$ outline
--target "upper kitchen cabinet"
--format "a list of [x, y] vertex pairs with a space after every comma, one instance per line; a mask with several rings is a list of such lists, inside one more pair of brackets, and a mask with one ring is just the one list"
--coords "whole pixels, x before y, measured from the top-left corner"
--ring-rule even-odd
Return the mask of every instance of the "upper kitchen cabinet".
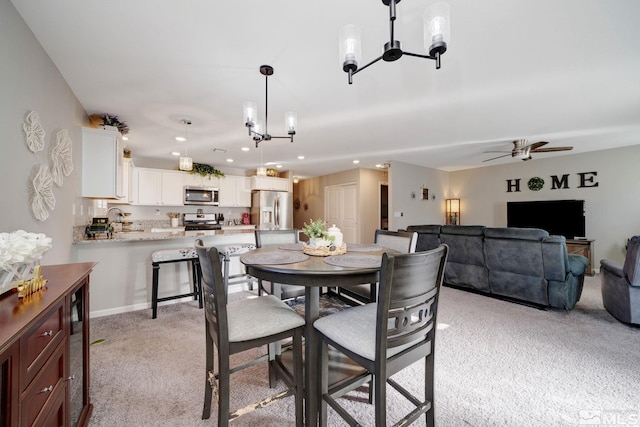
[[266, 177], [262, 176], [252, 176], [251, 179], [251, 186], [252, 190], [265, 190], [282, 191], [291, 192], [292, 188], [291, 181], [287, 178]]
[[219, 207], [251, 207], [251, 180], [249, 177], [235, 176], [226, 176], [220, 179], [219, 192]]
[[126, 196], [123, 175], [124, 166], [121, 136], [119, 132], [88, 128], [82, 128], [82, 189], [81, 196], [91, 198], [124, 200]]
[[185, 174], [181, 172], [165, 170], [144, 168], [134, 168], [134, 178], [132, 182], [132, 187], [134, 194], [134, 204], [139, 205], [156, 205], [179, 206], [183, 206], [183, 191], [185, 184]]

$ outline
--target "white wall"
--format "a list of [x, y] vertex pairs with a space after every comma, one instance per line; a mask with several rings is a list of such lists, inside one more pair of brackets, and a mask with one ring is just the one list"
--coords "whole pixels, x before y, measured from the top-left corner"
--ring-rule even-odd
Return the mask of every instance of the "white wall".
[[[638, 163], [640, 156], [640, 145], [623, 148], [549, 158], [545, 159], [543, 155], [538, 155], [536, 159], [524, 162], [516, 161], [506, 164], [454, 172], [450, 174], [450, 195], [461, 198], [461, 223], [466, 225], [479, 224], [490, 226], [506, 226], [506, 201], [516, 201], [572, 199], [585, 200], [586, 222], [586, 237], [594, 240], [594, 267], [599, 269], [599, 260], [605, 258], [622, 262], [624, 258], [624, 245], [629, 237], [640, 234], [640, 167]], [[599, 187], [578, 188], [580, 172], [597, 172], [595, 179]], [[550, 175], [561, 176], [569, 173], [569, 189], [551, 189]], [[546, 184], [542, 190], [535, 192], [527, 189], [527, 180], [536, 176], [543, 178]], [[521, 178], [520, 192], [507, 192], [506, 180]]]
[[[389, 171], [389, 230], [405, 229], [408, 225], [431, 224], [440, 224], [444, 222], [445, 213], [444, 209], [445, 199], [449, 197], [449, 172], [417, 166], [399, 162], [392, 162]], [[422, 200], [422, 187], [427, 187], [429, 194], [429, 200]], [[395, 216], [402, 212], [402, 217]]]
[[[69, 262], [71, 257], [72, 228], [73, 224], [72, 207], [82, 202], [78, 197], [81, 173], [80, 127], [87, 118], [83, 109], [55, 66], [9, 0], [0, 0], [0, 129], [2, 152], [0, 167], [2, 182], [0, 186], [0, 199], [2, 203], [0, 232], [10, 232], [18, 229], [44, 233], [53, 238], [53, 248], [44, 256], [43, 264], [53, 264]], [[64, 178], [63, 186], [59, 187], [54, 184], [53, 193], [56, 199], [55, 208], [46, 221], [40, 222], [33, 217], [29, 205], [29, 189], [33, 167], [39, 164], [48, 164], [50, 151], [55, 141], [55, 133], [60, 129], [67, 129], [73, 142], [74, 170], [70, 176]], [[45, 133], [45, 150], [35, 154], [28, 150], [22, 126], [26, 115], [31, 110], [38, 111]]]

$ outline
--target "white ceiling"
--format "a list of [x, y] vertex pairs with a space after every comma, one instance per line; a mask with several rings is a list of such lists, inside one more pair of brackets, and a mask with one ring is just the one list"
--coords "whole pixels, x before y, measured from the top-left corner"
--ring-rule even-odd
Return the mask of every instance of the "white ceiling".
[[[40, 41], [88, 113], [118, 114], [131, 128], [127, 144], [135, 158], [172, 159], [170, 152], [185, 148], [173, 138], [184, 133], [183, 118], [190, 119], [188, 153], [196, 162], [252, 170], [264, 162], [280, 162], [295, 175], [315, 176], [353, 168], [352, 159], [359, 159], [361, 168], [392, 160], [446, 170], [453, 170], [519, 161], [508, 157], [487, 164], [481, 161], [495, 156], [483, 151], [511, 149], [511, 139], [547, 140], [554, 146], [574, 145], [573, 153], [640, 143], [640, 0], [493, 0], [477, 1], [451, 0], [451, 42], [438, 71], [433, 61], [406, 56], [393, 63], [380, 62], [356, 75], [350, 87], [338, 56], [338, 34], [341, 27], [352, 22], [362, 28], [363, 64], [379, 56], [388, 37], [388, 9], [380, 0], [318, 1], [282, 0], [237, 0], [233, 1], [189, 0], [128, 1], [64, 0], [47, 1], [11, 0]], [[273, 65], [276, 74], [269, 78], [269, 130], [272, 135], [284, 135], [284, 111], [295, 110], [300, 121], [294, 143], [284, 140], [267, 141], [256, 150], [242, 122], [242, 104], [249, 99], [257, 103], [261, 117], [264, 113], [264, 77], [258, 72], [261, 64]], [[396, 36], [406, 50], [422, 54], [422, 12], [433, 2], [425, 0], [405, 0], [397, 6]], [[568, 153], [533, 155], [536, 159]], [[211, 151], [214, 147], [228, 149], [226, 153]]]

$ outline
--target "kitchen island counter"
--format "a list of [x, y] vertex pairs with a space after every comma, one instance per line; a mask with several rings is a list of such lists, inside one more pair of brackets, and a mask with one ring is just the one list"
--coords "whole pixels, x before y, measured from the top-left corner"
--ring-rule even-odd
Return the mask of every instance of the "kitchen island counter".
[[[157, 250], [193, 248], [196, 239], [202, 239], [207, 246], [242, 244], [255, 244], [255, 235], [253, 229], [222, 229], [224, 230], [166, 232], [130, 232], [118, 233], [111, 239], [80, 239], [72, 245], [73, 261], [78, 262], [92, 261], [97, 263], [91, 276], [91, 290], [90, 297], [91, 317], [96, 317], [149, 308], [149, 318], [151, 319], [151, 303], [152, 275], [151, 254]], [[159, 297], [187, 293], [192, 287], [191, 269], [188, 262], [162, 264], [159, 275]], [[231, 257], [230, 274], [238, 274], [244, 270], [237, 257]], [[159, 307], [158, 318], [162, 319], [162, 306], [181, 301], [175, 300], [161, 303]], [[231, 292], [242, 290], [238, 286], [232, 287]]]
[[74, 244], [114, 243], [146, 241], [175, 240], [183, 239], [187, 240], [191, 243], [197, 238], [213, 236], [225, 236], [241, 234], [254, 234], [254, 228], [239, 228], [231, 227], [218, 230], [173, 231], [162, 232], [154, 231], [136, 231], [116, 232], [109, 238], [85, 238], [76, 234], [74, 237]]

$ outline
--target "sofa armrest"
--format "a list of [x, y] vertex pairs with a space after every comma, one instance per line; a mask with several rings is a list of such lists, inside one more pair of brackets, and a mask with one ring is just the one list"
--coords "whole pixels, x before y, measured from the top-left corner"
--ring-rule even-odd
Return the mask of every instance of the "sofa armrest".
[[568, 271], [572, 273], [575, 277], [576, 276], [584, 275], [586, 270], [588, 266], [588, 259], [582, 255], [572, 254], [568, 254]]
[[600, 261], [601, 267], [601, 269], [603, 269], [612, 274], [620, 278], [624, 278], [623, 268], [622, 264], [618, 263], [614, 261], [604, 259]]

